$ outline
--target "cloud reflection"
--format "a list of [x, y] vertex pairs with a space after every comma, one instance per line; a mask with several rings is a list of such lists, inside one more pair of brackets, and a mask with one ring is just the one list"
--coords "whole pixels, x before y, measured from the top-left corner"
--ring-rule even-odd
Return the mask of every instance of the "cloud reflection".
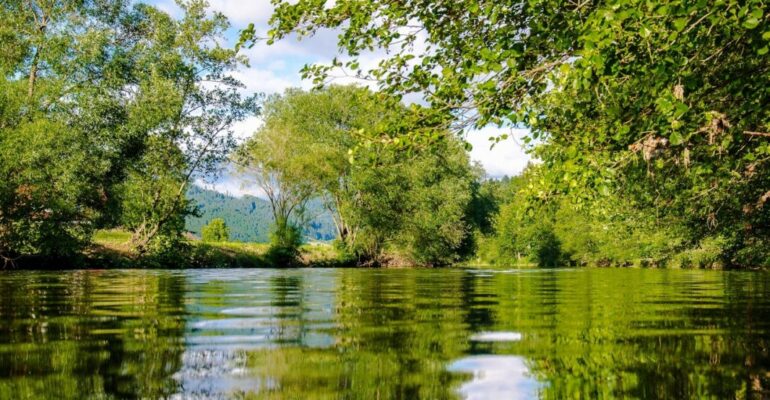
[[448, 370], [452, 372], [469, 373], [473, 375], [472, 380], [462, 385], [458, 390], [459, 394], [465, 399], [469, 400], [482, 399], [514, 399], [537, 398], [541, 385], [538, 381], [529, 375], [529, 371], [522, 357], [514, 356], [481, 355], [467, 357], [458, 360], [449, 365]]

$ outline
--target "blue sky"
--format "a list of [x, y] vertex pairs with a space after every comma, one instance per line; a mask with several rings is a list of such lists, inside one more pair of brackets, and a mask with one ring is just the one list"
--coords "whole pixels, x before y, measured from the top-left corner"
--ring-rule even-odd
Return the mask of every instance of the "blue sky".
[[[275, 93], [280, 92], [289, 87], [302, 87], [308, 89], [313, 85], [309, 82], [302, 80], [299, 71], [307, 63], [326, 63], [338, 55], [336, 33], [332, 31], [324, 31], [314, 37], [299, 41], [294, 38], [288, 38], [271, 46], [261, 43], [243, 52], [250, 59], [250, 66], [236, 72], [235, 76], [243, 82], [249, 92]], [[469, 132], [466, 139], [473, 145], [472, 158], [483, 166], [489, 176], [494, 177], [517, 174], [525, 167], [529, 159], [516, 141], [510, 139], [500, 143], [490, 150], [488, 137], [505, 133], [513, 133], [512, 137], [519, 138], [525, 134], [525, 130], [500, 129], [495, 127], [488, 127], [478, 131]], [[239, 30], [253, 22], [259, 36], [264, 36], [268, 26], [267, 22], [273, 10], [269, 0], [209, 0], [210, 8], [222, 12], [230, 19], [233, 28], [227, 33], [230, 44], [234, 44]], [[213, 185], [207, 185], [219, 191], [238, 195], [259, 193], [241, 187], [240, 180], [226, 174]], [[235, 129], [240, 138], [247, 137], [256, 130], [260, 123], [259, 118], [251, 118], [237, 125]], [[181, 14], [174, 0], [151, 0], [147, 1], [176, 16]], [[365, 67], [369, 65], [374, 66], [385, 54], [373, 53], [361, 56], [361, 65]], [[338, 83], [358, 83], [352, 77], [338, 80]]]

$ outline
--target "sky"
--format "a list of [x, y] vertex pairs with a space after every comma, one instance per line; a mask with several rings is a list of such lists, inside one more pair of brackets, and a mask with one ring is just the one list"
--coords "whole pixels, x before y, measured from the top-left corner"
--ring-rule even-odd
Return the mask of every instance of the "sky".
[[[305, 64], [326, 63], [339, 54], [337, 50], [337, 39], [335, 31], [326, 30], [310, 38], [297, 39], [293, 37], [287, 38], [269, 46], [263, 42], [258, 42], [253, 48], [241, 50], [249, 59], [249, 66], [240, 68], [233, 75], [245, 84], [247, 93], [279, 93], [290, 87], [301, 87], [309, 90], [313, 85], [308, 81], [303, 81], [299, 71]], [[528, 133], [523, 129], [487, 127], [480, 130], [468, 132], [466, 139], [473, 147], [471, 158], [482, 165], [489, 177], [496, 178], [515, 175], [522, 171], [529, 159], [516, 139]], [[264, 37], [268, 27], [267, 21], [272, 13], [272, 6], [269, 0], [209, 0], [210, 8], [223, 13], [230, 21], [232, 28], [227, 33], [228, 44], [234, 46], [239, 30], [254, 22], [258, 36]], [[238, 196], [246, 194], [261, 195], [258, 191], [242, 187], [239, 178], [224, 172], [223, 176], [205, 186], [226, 193]], [[258, 128], [260, 121], [256, 116], [236, 124], [234, 129], [239, 138], [249, 137]], [[177, 17], [182, 16], [174, 0], [146, 0], [151, 4]], [[383, 52], [361, 55], [361, 67], [374, 66], [384, 56]], [[490, 149], [489, 137], [507, 133], [512, 138], [501, 142]], [[335, 83], [364, 83], [351, 78], [335, 80]], [[366, 85], [375, 88], [371, 82]]]

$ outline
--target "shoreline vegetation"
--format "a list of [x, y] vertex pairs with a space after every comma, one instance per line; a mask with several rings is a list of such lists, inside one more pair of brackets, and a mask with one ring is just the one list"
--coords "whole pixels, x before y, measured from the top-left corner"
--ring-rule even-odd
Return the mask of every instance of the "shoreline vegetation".
[[[47, 259], [35, 257], [26, 257], [16, 260], [16, 270], [125, 269], [207, 269], [230, 268], [388, 268], [421, 267], [397, 255], [384, 256], [382, 264], [361, 266], [355, 260], [343, 258], [344, 254], [337, 250], [332, 242], [313, 242], [300, 245], [299, 256], [289, 264], [279, 264], [269, 258], [270, 244], [226, 241], [207, 242], [188, 234], [180, 245], [180, 249], [172, 255], [166, 254], [161, 256], [157, 254], [139, 255], [132, 251], [130, 232], [118, 229], [96, 231], [92, 244], [84, 249], [82, 253], [69, 258]], [[668, 260], [650, 260], [638, 259], [615, 264], [608, 262], [578, 265], [574, 263], [561, 265], [557, 267], [622, 268], [650, 268], [705, 269], [727, 270], [734, 269], [752, 270], [760, 268], [731, 268], [720, 264], [698, 265], [683, 263], [681, 257]], [[437, 267], [479, 268], [500, 269], [533, 269], [542, 268], [538, 263], [523, 258], [502, 264], [494, 260], [477, 257], [465, 261]]]
[[[763, 1], [687, 2], [626, 1], [558, 7], [536, 0], [525, 3], [460, 1], [432, 4], [379, 1], [355, 2], [276, 1], [265, 37], [250, 24], [234, 39], [229, 20], [203, 0], [180, 0], [173, 15], [153, 5], [128, 1], [7, 2], [0, 6], [0, 218], [0, 269], [24, 266], [106, 265], [151, 267], [340, 265], [351, 266], [446, 266], [478, 262], [504, 266], [628, 266], [686, 268], [770, 268], [770, 16]], [[317, 84], [313, 89], [290, 88], [275, 94], [252, 93], [238, 78], [250, 60], [241, 50], [264, 40], [269, 45], [288, 38], [307, 37], [325, 29], [339, 30], [338, 59], [302, 68], [302, 77]], [[488, 128], [495, 129], [490, 146], [520, 146], [532, 160], [518, 176], [491, 178], [471, 158], [467, 136]], [[263, 197], [227, 210], [198, 202], [188, 194], [197, 184], [218, 182], [224, 175]], [[255, 228], [254, 237], [269, 238], [269, 245], [230, 243], [229, 225]], [[361, 85], [332, 83], [340, 69], [346, 76], [378, 83], [376, 90]], [[362, 54], [381, 49], [384, 59], [365, 70]], [[230, 219], [232, 215], [269, 215], [269, 224]], [[234, 129], [258, 117], [248, 138], [236, 135]], [[205, 225], [190, 238], [188, 221], [205, 216]], [[305, 245], [317, 235], [335, 238], [332, 245]]]
[[66, 258], [22, 257], [14, 261], [16, 270], [79, 269], [184, 269], [211, 268], [294, 268], [305, 267], [328, 268], [333, 267], [338, 268], [355, 266], [349, 261], [340, 259], [338, 253], [330, 243], [304, 243], [299, 250], [299, 256], [290, 265], [278, 265], [268, 257], [270, 245], [266, 243], [218, 242], [206, 242], [191, 236], [187, 236], [177, 244], [179, 248], [172, 253], [157, 254], [153, 253], [140, 255], [132, 250], [131, 233], [123, 230], [114, 229], [95, 232], [92, 243], [83, 249], [81, 253]]

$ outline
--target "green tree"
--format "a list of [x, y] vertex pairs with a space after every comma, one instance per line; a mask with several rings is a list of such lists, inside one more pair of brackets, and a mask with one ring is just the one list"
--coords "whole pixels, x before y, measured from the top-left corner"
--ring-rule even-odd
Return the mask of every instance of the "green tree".
[[229, 229], [224, 220], [220, 218], [215, 218], [210, 221], [207, 225], [203, 227], [201, 233], [203, 241], [208, 242], [223, 242], [229, 240]]
[[6, 261], [23, 255], [70, 256], [89, 240], [91, 231], [114, 214], [113, 187], [123, 179], [126, 166], [141, 154], [141, 137], [146, 133], [131, 116], [130, 109], [143, 105], [143, 97], [132, 95], [140, 90], [138, 83], [147, 72], [136, 63], [142, 52], [142, 41], [151, 39], [136, 27], [146, 6], [129, 7], [123, 2], [61, 1], [30, 1], [26, 2], [3, 2], [0, 6], [0, 52], [3, 56], [0, 63], [0, 168], [5, 177], [0, 184], [0, 254]]
[[308, 92], [297, 89], [289, 89], [281, 95], [271, 97], [265, 104], [264, 116], [267, 122], [273, 129], [279, 129], [290, 137], [290, 142], [301, 152], [294, 157], [304, 170], [302, 177], [315, 194], [322, 199], [325, 207], [333, 217], [339, 241], [346, 245], [354, 243], [359, 228], [353, 218], [356, 207], [357, 189], [352, 183], [358, 170], [354, 162], [356, 158], [365, 163], [373, 153], [368, 151], [375, 141], [383, 138], [385, 129], [391, 127], [406, 110], [391, 97], [375, 94], [363, 87], [332, 85], [322, 90]]
[[336, 223], [340, 250], [363, 263], [385, 261], [380, 257], [387, 251], [392, 259], [402, 258], [423, 264], [441, 264], [455, 261], [470, 252], [471, 222], [469, 207], [480, 172], [472, 167], [463, 144], [443, 131], [433, 132], [433, 146], [420, 149], [402, 146], [391, 130], [400, 123], [400, 129], [408, 130], [410, 122], [403, 120], [409, 111], [396, 99], [358, 87], [333, 85], [327, 88], [308, 92], [292, 89], [279, 96], [272, 96], [264, 105], [265, 124], [243, 149], [247, 157], [241, 160], [247, 178], [254, 178], [274, 206], [277, 227], [283, 226], [295, 209], [303, 210], [309, 198], [321, 198]]
[[139, 252], [144, 252], [149, 243], [160, 236], [177, 240], [181, 237], [185, 217], [195, 211], [186, 200], [187, 189], [194, 179], [207, 177], [216, 173], [235, 146], [232, 125], [257, 111], [256, 96], [244, 98], [239, 92], [243, 85], [229, 75], [237, 66], [245, 65], [245, 60], [233, 50], [222, 48], [219, 43], [229, 24], [223, 14], [215, 13], [208, 18], [205, 1], [192, 1], [180, 4], [186, 16], [176, 22], [166, 14], [155, 10], [149, 13], [145, 28], [160, 37], [150, 53], [153, 58], [146, 60], [151, 71], [159, 71], [149, 76], [145, 92], [150, 109], [136, 110], [145, 121], [157, 115], [152, 133], [145, 139], [146, 155], [129, 168], [130, 174], [122, 192], [125, 198], [123, 224], [133, 231], [132, 242]]
[[242, 86], [228, 75], [244, 59], [217, 44], [228, 25], [222, 14], [207, 15], [205, 1], [196, 0], [179, 3], [186, 15], [179, 21], [151, 6], [120, 1], [48, 1], [4, 2], [0, 7], [0, 49], [3, 55], [0, 68], [0, 168], [9, 178], [0, 183], [0, 254], [6, 262], [28, 254], [50, 257], [75, 255], [88, 241], [94, 228], [121, 224], [134, 232], [133, 243], [141, 253], [156, 237], [179, 238], [185, 214], [190, 211], [184, 196], [189, 182], [213, 173], [234, 144], [230, 126], [256, 110], [253, 98], [244, 98], [238, 93]]
[[271, 104], [276, 99], [275, 95], [266, 102], [265, 124], [249, 140], [240, 147], [234, 157], [244, 184], [253, 184], [263, 191], [269, 202], [273, 218], [273, 226], [271, 237], [272, 250], [281, 260], [290, 259], [298, 254], [298, 247], [301, 242], [300, 226], [305, 222], [305, 206], [317, 190], [312, 180], [314, 165], [305, 161], [312, 154], [309, 143], [298, 140], [291, 132], [271, 118]]

